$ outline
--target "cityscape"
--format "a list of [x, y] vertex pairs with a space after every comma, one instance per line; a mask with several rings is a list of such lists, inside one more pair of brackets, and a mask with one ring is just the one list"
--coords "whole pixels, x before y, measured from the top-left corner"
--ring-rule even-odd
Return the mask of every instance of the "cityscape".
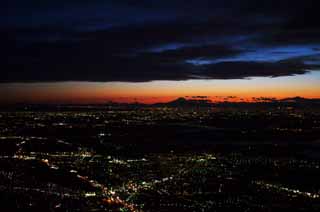
[[0, 63], [0, 212], [163, 212], [320, 212], [320, 0], [68, 0], [60, 1], [4, 0], [0, 3], [0, 45], [3, 52]]
[[11, 111], [1, 112], [1, 156], [0, 185], [3, 210], [58, 211], [213, 211], [318, 211], [320, 207], [320, 153], [320, 106], [320, 100], [313, 100], [311, 104], [301, 107], [300, 99], [294, 97], [295, 101], [258, 104], [275, 104], [262, 109], [248, 103], [244, 107], [232, 102], [229, 106], [217, 104], [203, 104], [203, 100], [198, 101], [181, 98], [168, 104], [154, 105], [108, 104], [96, 106], [54, 106], [39, 108], [41, 106], [24, 106]]

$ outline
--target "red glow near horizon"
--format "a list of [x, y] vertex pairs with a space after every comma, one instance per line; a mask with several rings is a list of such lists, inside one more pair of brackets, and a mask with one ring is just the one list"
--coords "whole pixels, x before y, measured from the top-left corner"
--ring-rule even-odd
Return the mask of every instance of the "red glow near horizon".
[[[298, 96], [306, 98], [320, 98], [320, 73], [315, 71], [309, 74], [274, 78], [261, 78], [230, 80], [200, 80], [178, 81], [156, 81], [141, 83], [112, 82], [108, 83], [80, 82], [35, 83], [16, 83], [0, 84], [0, 103], [43, 103], [100, 104], [110, 101], [126, 103], [138, 102], [145, 103], [169, 102], [180, 97], [204, 96], [208, 96], [208, 99], [214, 102], [228, 101], [237, 102], [250, 102], [255, 101], [253, 97], [259, 98], [263, 97], [280, 99], [294, 97]], [[236, 98], [227, 98], [233, 96]]]

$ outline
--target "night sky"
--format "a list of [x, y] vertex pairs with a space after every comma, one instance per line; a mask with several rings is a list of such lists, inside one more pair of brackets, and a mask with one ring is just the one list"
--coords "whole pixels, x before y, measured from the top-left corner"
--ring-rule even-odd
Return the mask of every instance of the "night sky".
[[233, 95], [245, 100], [255, 97], [263, 96], [281, 98], [299, 96], [310, 98], [320, 98], [320, 0], [167, 0], [70, 0], [66, 1], [6, 0], [1, 2], [0, 13], [0, 44], [5, 60], [1, 62], [0, 95], [0, 102], [5, 103], [23, 102], [44, 103], [96, 103], [110, 100], [126, 102], [136, 101], [149, 102], [166, 101], [180, 96], [195, 95], [206, 95], [213, 99]]

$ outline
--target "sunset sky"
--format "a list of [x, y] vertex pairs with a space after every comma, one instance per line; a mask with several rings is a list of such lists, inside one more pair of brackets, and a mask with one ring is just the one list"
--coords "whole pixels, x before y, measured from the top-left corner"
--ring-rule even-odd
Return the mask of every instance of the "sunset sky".
[[205, 96], [214, 101], [225, 100], [227, 96], [237, 96], [231, 101], [249, 101], [254, 97], [269, 97], [282, 98], [298, 96], [309, 98], [320, 98], [320, 26], [319, 1], [277, 0], [192, 0], [188, 1], [176, 0], [166, 1], [162, 0], [143, 0], [139, 1], [129, 0], [99, 0], [86, 1], [82, 0], [58, 1], [12, 0], [5, 2], [1, 10], [0, 25], [1, 29], [0, 40], [1, 47], [6, 56], [0, 66], [1, 71], [0, 86], [0, 103], [103, 103], [107, 101], [130, 102], [138, 101], [148, 103], [169, 101], [179, 97], [199, 95]]

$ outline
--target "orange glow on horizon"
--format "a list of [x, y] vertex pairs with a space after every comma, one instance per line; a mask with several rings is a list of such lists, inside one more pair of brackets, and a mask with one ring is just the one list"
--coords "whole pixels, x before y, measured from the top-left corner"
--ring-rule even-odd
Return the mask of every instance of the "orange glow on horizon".
[[232, 80], [198, 80], [176, 81], [158, 81], [139, 83], [111, 82], [107, 83], [83, 82], [67, 82], [45, 83], [16, 83], [0, 84], [0, 103], [66, 103], [85, 104], [89, 103], [98, 104], [110, 101], [131, 103], [136, 102], [147, 103], [168, 102], [180, 97], [207, 96], [212, 101], [225, 101], [227, 96], [234, 96], [237, 98], [228, 98], [227, 101], [253, 101], [252, 98], [266, 97], [280, 99], [294, 97], [298, 96], [306, 98], [320, 98], [320, 73], [316, 71], [304, 75], [290, 76], [274, 78], [259, 78]]
[[87, 88], [82, 90], [78, 89], [65, 90], [60, 92], [56, 90], [54, 91], [45, 89], [35, 92], [31, 90], [25, 89], [22, 91], [17, 91], [12, 95], [8, 96], [1, 102], [16, 103], [51, 103], [90, 104], [98, 104], [105, 103], [110, 101], [122, 103], [129, 103], [138, 102], [147, 104], [168, 102], [176, 99], [180, 97], [184, 97], [188, 99], [192, 99], [192, 96], [207, 96], [207, 100], [211, 100], [213, 102], [220, 102], [224, 101], [235, 102], [254, 102], [253, 98], [263, 97], [280, 99], [299, 96], [306, 98], [320, 98], [319, 92], [315, 91], [303, 92], [289, 91], [283, 90], [278, 92], [274, 91], [267, 91], [263, 92], [259, 91], [249, 91], [245, 92], [237, 91], [221, 91], [211, 92], [187, 90], [184, 92], [173, 91], [169, 93], [153, 90], [152, 95], [149, 90], [147, 93], [141, 92], [126, 92], [128, 93], [106, 92], [103, 90], [95, 90], [89, 91]]

